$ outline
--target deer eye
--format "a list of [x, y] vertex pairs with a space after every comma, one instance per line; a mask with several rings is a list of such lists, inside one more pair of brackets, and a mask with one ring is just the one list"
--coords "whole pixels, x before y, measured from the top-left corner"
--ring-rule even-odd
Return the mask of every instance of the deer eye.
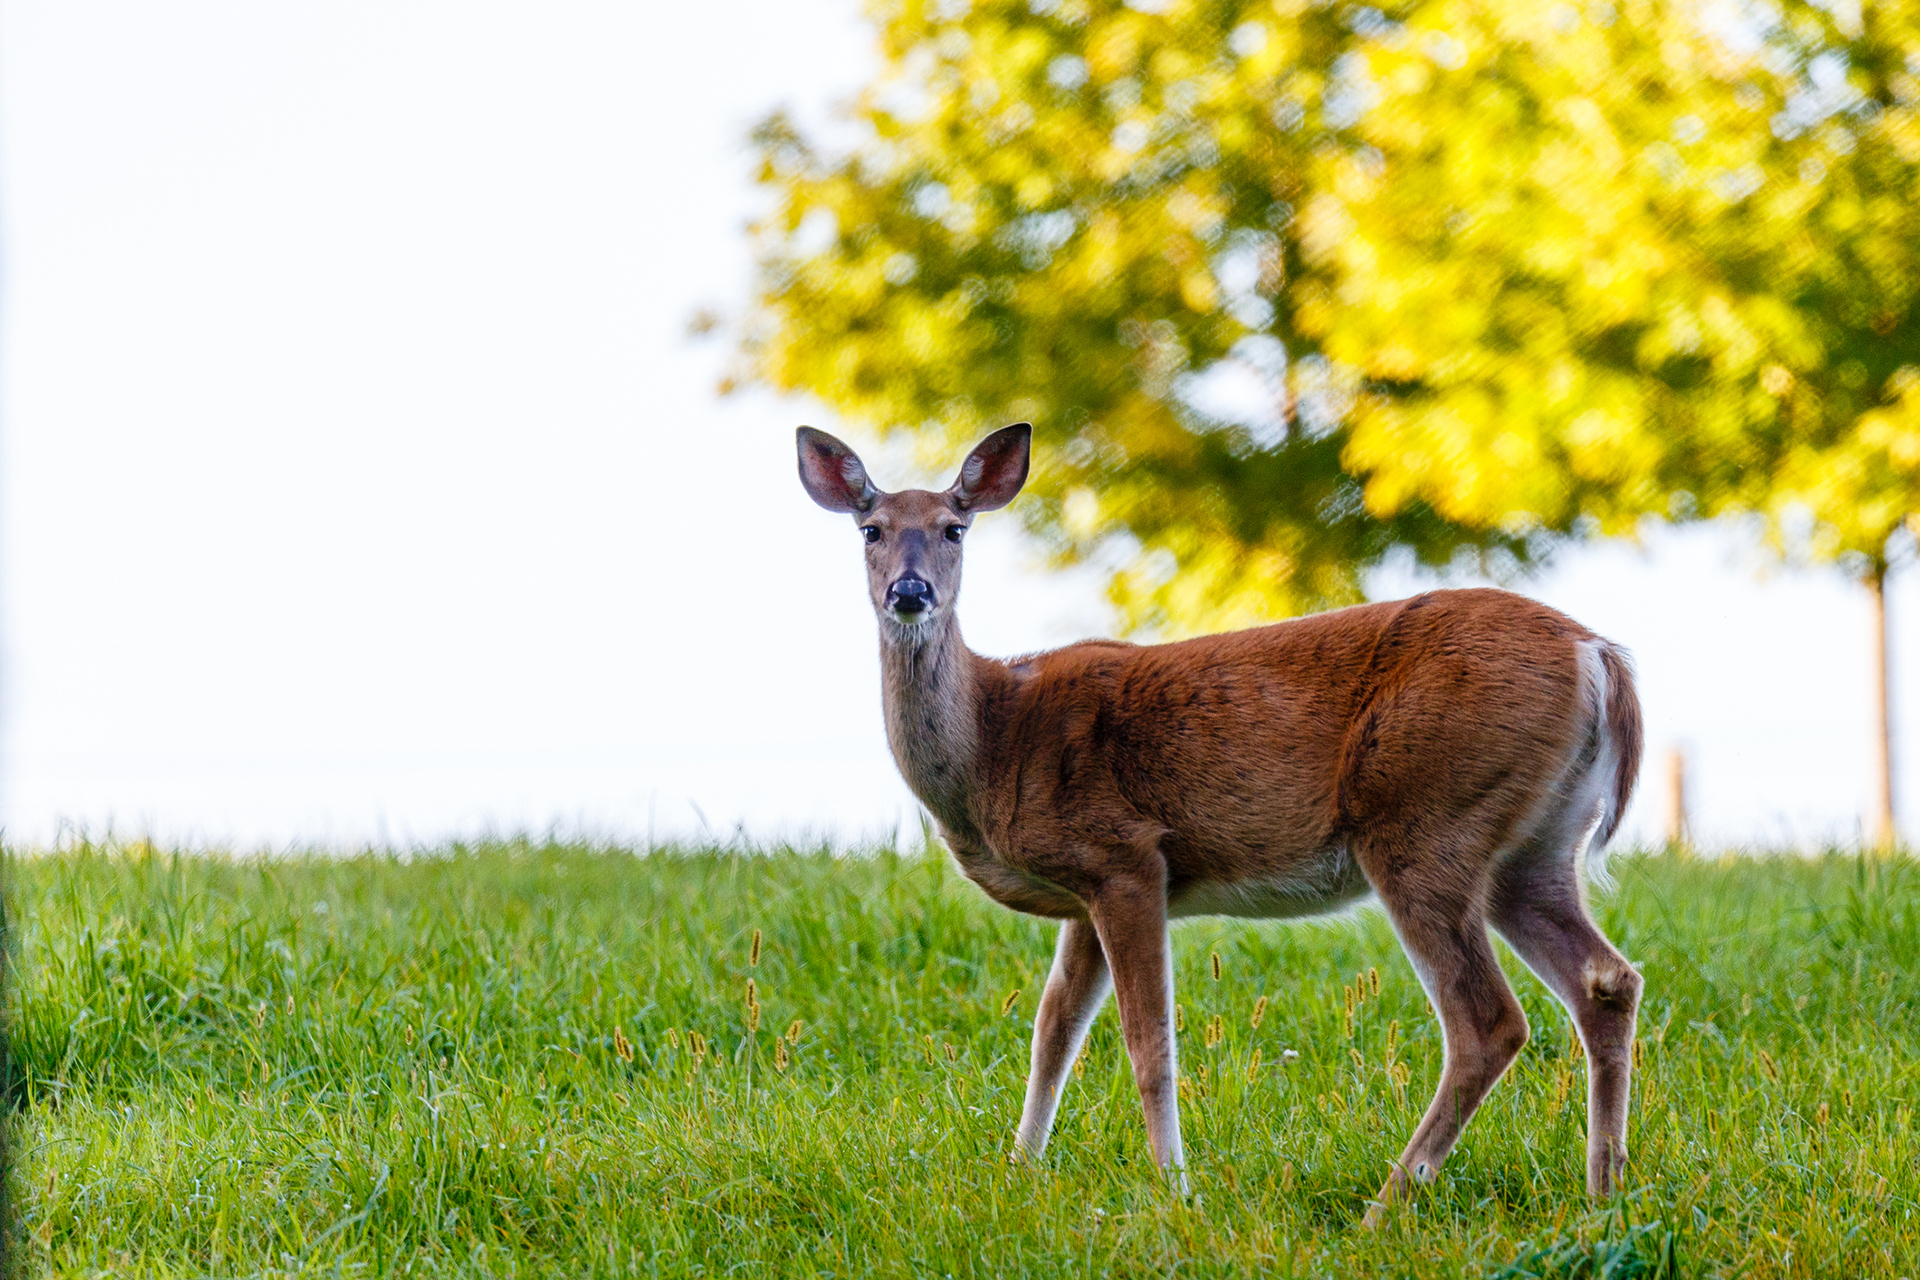
[[871, 544], [879, 542], [881, 538], [880, 530], [875, 526], [870, 525], [860, 528], [866, 543]]
[[955, 524], [947, 527], [945, 531], [946, 540], [955, 543], [960, 543], [967, 528], [963, 525]]

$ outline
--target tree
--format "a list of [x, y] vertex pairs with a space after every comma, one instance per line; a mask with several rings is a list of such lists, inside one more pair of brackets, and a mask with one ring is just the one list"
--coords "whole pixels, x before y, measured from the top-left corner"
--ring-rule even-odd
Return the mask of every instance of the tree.
[[1349, 66], [1370, 102], [1302, 214], [1306, 269], [1296, 323], [1363, 381], [1344, 462], [1365, 480], [1367, 509], [1384, 517], [1414, 501], [1463, 526], [1626, 533], [1646, 514], [1759, 516], [1783, 553], [1843, 565], [1869, 587], [1875, 605], [1879, 722], [1873, 840], [1894, 842], [1883, 586], [1903, 528], [1920, 524], [1920, 30], [1910, 5], [1753, 7], [1721, 15], [1689, 5], [1564, 6], [1447, 0], [1413, 7], [1354, 48]]
[[[824, 154], [777, 117], [756, 134], [775, 209], [759, 227], [762, 279], [743, 334], [744, 376], [818, 395], [847, 418], [951, 448], [1005, 419], [1031, 418], [1050, 454], [1028, 522], [1062, 560], [1097, 558], [1117, 543], [1143, 553], [1117, 560], [1112, 594], [1129, 625], [1169, 633], [1239, 624], [1358, 597], [1363, 572], [1397, 547], [1435, 565], [1472, 555], [1496, 566], [1531, 560], [1562, 538], [1631, 533], [1648, 516], [1682, 520], [1740, 513], [1759, 519], [1783, 554], [1844, 563], [1878, 594], [1920, 500], [1920, 272], [1920, 34], [1906, 6], [1778, 5], [1440, 0], [1374, 9], [1173, 0], [1161, 14], [1093, 0], [877, 8], [887, 72], [853, 107], [863, 138], [844, 154]], [[1206, 394], [1236, 374], [1271, 395], [1264, 414], [1227, 409]], [[1883, 732], [1879, 836], [1892, 839], [1890, 764]]]
[[[1440, 563], [1465, 550], [1529, 554], [1526, 539], [1446, 522], [1416, 499], [1381, 517], [1363, 510], [1358, 482], [1343, 468], [1345, 387], [1304, 348], [1286, 360], [1285, 283], [1300, 263], [1288, 229], [1325, 130], [1316, 124], [1328, 71], [1352, 36], [1325, 8], [1279, 17], [1267, 3], [1184, 4], [1151, 14], [1113, 2], [984, 0], [970, 6], [883, 5], [875, 10], [888, 71], [851, 109], [864, 139], [846, 154], [824, 155], [778, 116], [757, 130], [762, 179], [778, 203], [760, 226], [762, 278], [744, 336], [745, 376], [818, 396], [845, 417], [883, 431], [912, 431], [947, 452], [1010, 420], [1031, 419], [1047, 457], [1022, 514], [1062, 561], [1113, 557], [1112, 597], [1131, 626], [1168, 634], [1235, 626], [1361, 597], [1360, 573], [1397, 545]], [[1264, 412], [1239, 423], [1198, 406], [1205, 371], [1235, 371], [1270, 398]]]

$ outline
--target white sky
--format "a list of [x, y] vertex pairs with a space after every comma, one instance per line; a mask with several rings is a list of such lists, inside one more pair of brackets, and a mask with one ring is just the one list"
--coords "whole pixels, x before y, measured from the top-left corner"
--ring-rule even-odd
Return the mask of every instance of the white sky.
[[[624, 837], [883, 832], [915, 812], [883, 746], [873, 634], [851, 524], [814, 509], [793, 479], [794, 423], [841, 429], [815, 406], [712, 394], [723, 351], [682, 336], [696, 307], [736, 305], [747, 289], [748, 126], [781, 103], [816, 122], [871, 71], [875, 56], [853, 0], [723, 0], [699, 5], [31, 0], [0, 0], [0, 622], [5, 637], [0, 818], [11, 841], [44, 842], [72, 828], [239, 846], [428, 840], [493, 831], [558, 829]], [[1737, 538], [1711, 531], [1577, 554], [1529, 589], [1636, 650], [1654, 754], [1678, 741], [1692, 750], [1696, 827], [1710, 839], [1772, 842], [1853, 835], [1867, 794], [1868, 641], [1864, 598], [1831, 573], [1759, 577]], [[1028, 651], [1102, 629], [1107, 615], [1090, 581], [1040, 575], [1005, 526], [987, 519], [972, 547], [962, 618], [982, 652]], [[1920, 736], [1920, 594], [1910, 573], [1894, 591], [1901, 722]], [[1658, 830], [1661, 788], [1650, 771], [1629, 830]], [[1920, 789], [1917, 749], [1901, 762], [1910, 834]], [[1422, 584], [1383, 573], [1382, 597]]]

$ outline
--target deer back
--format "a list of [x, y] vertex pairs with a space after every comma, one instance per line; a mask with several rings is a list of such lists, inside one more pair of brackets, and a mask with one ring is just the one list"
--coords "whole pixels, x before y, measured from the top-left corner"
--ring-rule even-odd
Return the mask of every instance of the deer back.
[[1165, 859], [1169, 888], [1310, 874], [1357, 830], [1371, 824], [1473, 824], [1496, 845], [1512, 837], [1568, 763], [1581, 720], [1579, 641], [1592, 635], [1548, 607], [1503, 591], [1450, 591], [1387, 604], [1359, 606], [1269, 626], [1164, 645], [1082, 644], [995, 667], [985, 686], [971, 811], [980, 842], [994, 858], [1075, 892], [1155, 854]]

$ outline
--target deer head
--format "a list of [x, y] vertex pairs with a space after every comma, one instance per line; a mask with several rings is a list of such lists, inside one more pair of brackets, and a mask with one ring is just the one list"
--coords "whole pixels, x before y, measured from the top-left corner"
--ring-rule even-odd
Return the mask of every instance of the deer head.
[[890, 494], [875, 488], [855, 453], [832, 435], [807, 427], [798, 428], [799, 477], [808, 494], [825, 510], [851, 514], [864, 540], [870, 597], [884, 628], [897, 628], [896, 638], [912, 640], [932, 620], [950, 614], [960, 586], [963, 541], [975, 515], [1007, 506], [1024, 486], [1030, 464], [1031, 425], [1023, 422], [994, 431], [971, 452], [952, 485], [944, 491], [909, 490]]

